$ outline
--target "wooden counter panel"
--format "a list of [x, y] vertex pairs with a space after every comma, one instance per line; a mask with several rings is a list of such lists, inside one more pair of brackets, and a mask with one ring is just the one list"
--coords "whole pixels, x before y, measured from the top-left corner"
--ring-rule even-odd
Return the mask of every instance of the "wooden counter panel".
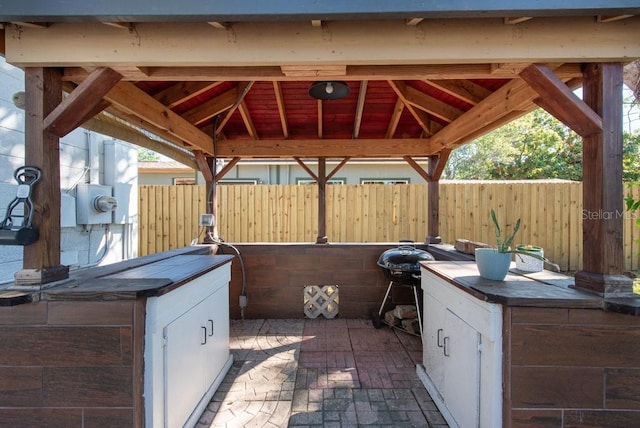
[[128, 409], [102, 409], [88, 408], [84, 410], [84, 427], [91, 428], [100, 428], [127, 427], [142, 426], [142, 424], [135, 425], [133, 421], [132, 411]]
[[619, 408], [640, 410], [640, 368], [625, 369], [615, 368], [611, 368], [606, 370], [606, 401], [605, 403], [607, 408]]
[[0, 329], [0, 365], [31, 366], [71, 366], [79, 364], [88, 365], [122, 365], [123, 361], [121, 338], [121, 330], [117, 327], [77, 327], [43, 327], [39, 328], [19, 327]]
[[48, 306], [48, 325], [104, 325], [108, 326], [123, 325], [131, 325], [133, 321], [133, 309], [134, 303], [130, 301], [102, 302], [50, 302]]
[[132, 372], [131, 367], [45, 367], [43, 375], [43, 406], [48, 407], [132, 407]]
[[79, 408], [59, 408], [55, 409], [41, 408], [26, 408], [22, 409], [10, 408], [0, 408], [0, 421], [7, 427], [29, 427], [64, 428], [83, 427], [83, 409]]
[[1, 307], [0, 312], [0, 326], [17, 325], [42, 325], [47, 323], [47, 306], [35, 303], [21, 304], [23, 305]]
[[0, 367], [0, 379], [3, 379], [0, 383], [0, 402], [3, 407], [25, 407], [37, 405], [41, 404], [42, 373], [42, 369], [38, 367]]
[[623, 327], [556, 325], [513, 325], [511, 333], [512, 355], [512, 361], [514, 365], [546, 365], [600, 367], [633, 367], [638, 365], [637, 357], [640, 353], [640, 329], [630, 329]]
[[512, 420], [511, 422], [513, 427], [524, 428], [556, 428], [562, 426], [563, 410], [537, 410], [533, 411], [529, 410], [514, 410], [512, 413]]
[[511, 373], [512, 391], [511, 399], [513, 408], [597, 408], [602, 405], [604, 394], [602, 379], [604, 374], [604, 369], [600, 368], [568, 367], [522, 367], [514, 366]]

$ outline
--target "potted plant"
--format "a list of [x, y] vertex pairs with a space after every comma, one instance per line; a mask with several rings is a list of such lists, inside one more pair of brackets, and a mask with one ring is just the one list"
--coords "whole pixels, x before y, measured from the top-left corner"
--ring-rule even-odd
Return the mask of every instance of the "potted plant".
[[482, 248], [476, 248], [475, 253], [476, 263], [481, 277], [488, 279], [500, 281], [504, 280], [509, 270], [512, 259], [512, 254], [521, 254], [529, 256], [549, 264], [557, 271], [560, 268], [542, 256], [531, 251], [527, 251], [523, 249], [511, 249], [511, 245], [520, 227], [521, 221], [518, 219], [511, 234], [503, 236], [503, 231], [499, 224], [495, 211], [491, 209], [491, 218], [494, 226], [496, 238], [496, 247]]

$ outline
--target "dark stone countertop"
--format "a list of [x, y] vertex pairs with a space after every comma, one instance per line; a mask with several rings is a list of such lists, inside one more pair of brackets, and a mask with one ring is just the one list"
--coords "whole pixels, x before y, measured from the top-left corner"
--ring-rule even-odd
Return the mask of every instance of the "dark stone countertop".
[[433, 261], [420, 263], [423, 267], [456, 287], [465, 291], [482, 300], [509, 306], [599, 309], [627, 314], [640, 317], [640, 295], [636, 298], [616, 299], [603, 298], [598, 295], [575, 289], [573, 278], [556, 272], [546, 271], [532, 273], [520, 271], [514, 268], [514, 264], [504, 281], [496, 281], [480, 278], [475, 262], [469, 261]]
[[89, 301], [104, 300], [123, 300], [162, 295], [220, 266], [230, 262], [234, 256], [212, 254], [215, 250], [208, 246], [196, 246], [183, 248], [103, 266], [79, 270], [70, 274], [68, 279], [44, 285], [41, 290], [23, 290], [17, 286], [0, 293], [0, 306], [11, 306], [38, 300], [85, 300]]

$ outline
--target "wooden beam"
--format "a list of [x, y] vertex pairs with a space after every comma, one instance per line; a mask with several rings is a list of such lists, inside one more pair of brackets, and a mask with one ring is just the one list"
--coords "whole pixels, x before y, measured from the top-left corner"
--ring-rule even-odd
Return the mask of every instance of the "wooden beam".
[[520, 73], [520, 77], [536, 91], [540, 94], [544, 101], [545, 109], [551, 114], [556, 117], [584, 138], [585, 137], [602, 131], [602, 119], [587, 105], [576, 95], [546, 66], [538, 64], [532, 64]]
[[335, 166], [331, 172], [326, 176], [327, 180], [330, 180], [350, 159], [349, 157], [345, 157], [339, 164]]
[[432, 151], [427, 155], [439, 153], [443, 148], [454, 148], [464, 142], [468, 141], [469, 136], [476, 135], [482, 130], [491, 129], [500, 124], [505, 123], [504, 120], [513, 118], [514, 112], [525, 112], [531, 108], [532, 102], [540, 95], [520, 79], [514, 79], [503, 86], [444, 128], [429, 138], [429, 147]]
[[45, 117], [49, 116], [62, 101], [62, 84], [60, 70], [53, 68], [26, 68], [25, 76], [25, 164], [41, 168], [43, 175], [32, 191], [33, 211], [32, 224], [39, 232], [39, 239], [34, 243], [23, 248], [23, 269], [15, 274], [16, 285], [39, 285], [68, 277], [68, 267], [60, 264], [61, 235], [60, 218], [61, 211], [59, 137], [45, 130], [44, 123]]
[[364, 80], [366, 81], [361, 81], [360, 86], [358, 97], [358, 101], [356, 107], [355, 117], [354, 121], [353, 138], [357, 139], [359, 137], [360, 129], [365, 102], [366, 98], [366, 94], [368, 83], [368, 81]]
[[307, 173], [314, 181], [318, 181], [318, 175], [306, 165], [302, 159], [294, 156], [293, 158]]
[[432, 181], [432, 178], [427, 171], [426, 171], [410, 156], [403, 156], [403, 158], [425, 181], [430, 182]]
[[140, 147], [146, 148], [168, 157], [194, 169], [198, 168], [191, 153], [181, 149], [181, 145], [169, 144], [153, 139], [127, 124], [109, 115], [104, 114], [100, 114], [87, 120], [82, 126], [83, 128], [134, 144]]
[[222, 169], [216, 174], [215, 178], [218, 180], [222, 179], [225, 175], [229, 173], [231, 170], [241, 159], [240, 157], [235, 157], [237, 158], [233, 158], [226, 162]]
[[491, 94], [491, 91], [469, 80], [425, 80], [426, 83], [435, 88], [472, 105], [475, 105]]
[[328, 243], [328, 238], [326, 234], [326, 186], [327, 182], [326, 167], [326, 158], [320, 157], [318, 160], [318, 172], [317, 176], [318, 196], [318, 233], [316, 241], [316, 244], [324, 244]]
[[217, 115], [231, 108], [236, 103], [236, 89], [232, 88], [221, 94], [201, 104], [182, 114], [183, 119], [196, 126], [200, 125]]
[[430, 145], [428, 139], [405, 138], [393, 139], [365, 139], [361, 138], [356, 140], [350, 138], [348, 139], [279, 140], [260, 140], [254, 141], [222, 140], [217, 142], [218, 157], [228, 158], [238, 156], [244, 158], [263, 158], [267, 157], [284, 158], [315, 158], [319, 157], [336, 158], [350, 157], [381, 158], [397, 157], [399, 153], [414, 157], [424, 157], [441, 151], [443, 147]]
[[387, 127], [387, 131], [385, 137], [387, 139], [393, 138], [401, 117], [403, 111], [405, 107], [404, 103], [400, 97], [399, 97], [396, 102], [395, 106]]
[[404, 96], [407, 102], [419, 109], [448, 123], [453, 121], [464, 112], [448, 104], [409, 86], [405, 86], [405, 92]]
[[317, 126], [318, 138], [322, 140], [323, 134], [323, 105], [322, 100], [317, 100]]
[[[507, 77], [514, 77], [518, 74], [511, 70], [497, 70], [494, 65], [488, 64], [450, 64], [428, 65], [417, 64], [383, 65], [352, 65], [346, 66], [346, 73], [321, 76], [323, 79], [380, 81], [399, 80], [493, 79]], [[126, 67], [113, 65], [112, 68], [122, 74], [125, 81], [237, 81], [303, 81], [316, 80], [317, 76], [297, 75], [285, 75], [279, 66], [211, 67], [194, 66], [190, 67], [169, 66], [165, 67], [146, 67], [143, 74], [138, 67]], [[577, 63], [569, 63], [553, 70], [559, 78], [582, 77], [581, 65]], [[84, 68], [69, 67], [65, 69], [63, 80], [67, 81], [80, 82], [88, 76], [89, 72]]]
[[253, 85], [254, 81], [239, 83], [235, 89], [236, 93], [234, 102], [226, 111], [222, 120], [218, 123], [216, 131], [216, 135], [221, 136], [223, 131], [224, 127], [233, 115], [238, 107]]
[[101, 105], [100, 111], [107, 106], [103, 104], [103, 97], [123, 78], [120, 74], [109, 68], [98, 68], [85, 80], [76, 87], [46, 118], [44, 122], [45, 131], [50, 132], [60, 137], [68, 134], [79, 126], [90, 117], [96, 114], [95, 107]]
[[172, 108], [177, 105], [199, 96], [208, 91], [223, 83], [223, 82], [218, 81], [216, 82], [179, 82], [153, 95], [154, 98], [167, 107]]
[[273, 83], [274, 92], [278, 109], [280, 120], [284, 138], [287, 139], [289, 138], [289, 131], [286, 112], [281, 86], [279, 82], [275, 81], [271, 83]]
[[198, 150], [193, 151], [198, 169], [203, 175], [206, 182], [213, 182], [213, 173], [212, 168], [209, 164], [207, 158], [202, 151]]
[[238, 109], [249, 135], [252, 139], [256, 140], [258, 139], [258, 135], [249, 110], [244, 100], [239, 103]]
[[207, 154], [213, 154], [213, 149], [212, 138], [205, 134], [192, 124], [160, 103], [140, 89], [128, 82], [120, 82], [104, 97], [119, 108], [140, 118], [158, 128], [174, 136]]
[[425, 133], [430, 133], [430, 125], [429, 127], [430, 120], [427, 115], [420, 111], [413, 105], [409, 101], [406, 97], [406, 84], [401, 81], [388, 81], [391, 88], [392, 88], [404, 105], [404, 106], [411, 114], [421, 127]]
[[575, 284], [577, 288], [587, 290], [606, 297], [633, 297], [632, 280], [623, 274], [624, 266], [623, 241], [623, 212], [622, 154], [623, 148], [622, 125], [622, 64], [590, 64], [585, 68], [584, 89], [584, 100], [603, 120], [603, 130], [583, 139], [583, 209], [582, 213], [583, 231], [583, 270], [576, 273]]

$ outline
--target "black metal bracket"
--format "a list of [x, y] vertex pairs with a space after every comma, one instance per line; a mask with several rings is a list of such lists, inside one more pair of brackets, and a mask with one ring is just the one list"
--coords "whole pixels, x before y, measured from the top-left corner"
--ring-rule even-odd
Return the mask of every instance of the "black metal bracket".
[[[40, 169], [34, 166], [24, 166], [15, 170], [14, 177], [18, 184], [16, 196], [8, 205], [5, 217], [0, 224], [0, 245], [20, 245], [24, 246], [29, 245], [37, 241], [39, 237], [39, 231], [32, 225], [33, 205], [31, 199], [31, 193], [33, 185], [40, 180], [42, 173]], [[22, 208], [22, 214], [18, 213], [18, 208]]]

